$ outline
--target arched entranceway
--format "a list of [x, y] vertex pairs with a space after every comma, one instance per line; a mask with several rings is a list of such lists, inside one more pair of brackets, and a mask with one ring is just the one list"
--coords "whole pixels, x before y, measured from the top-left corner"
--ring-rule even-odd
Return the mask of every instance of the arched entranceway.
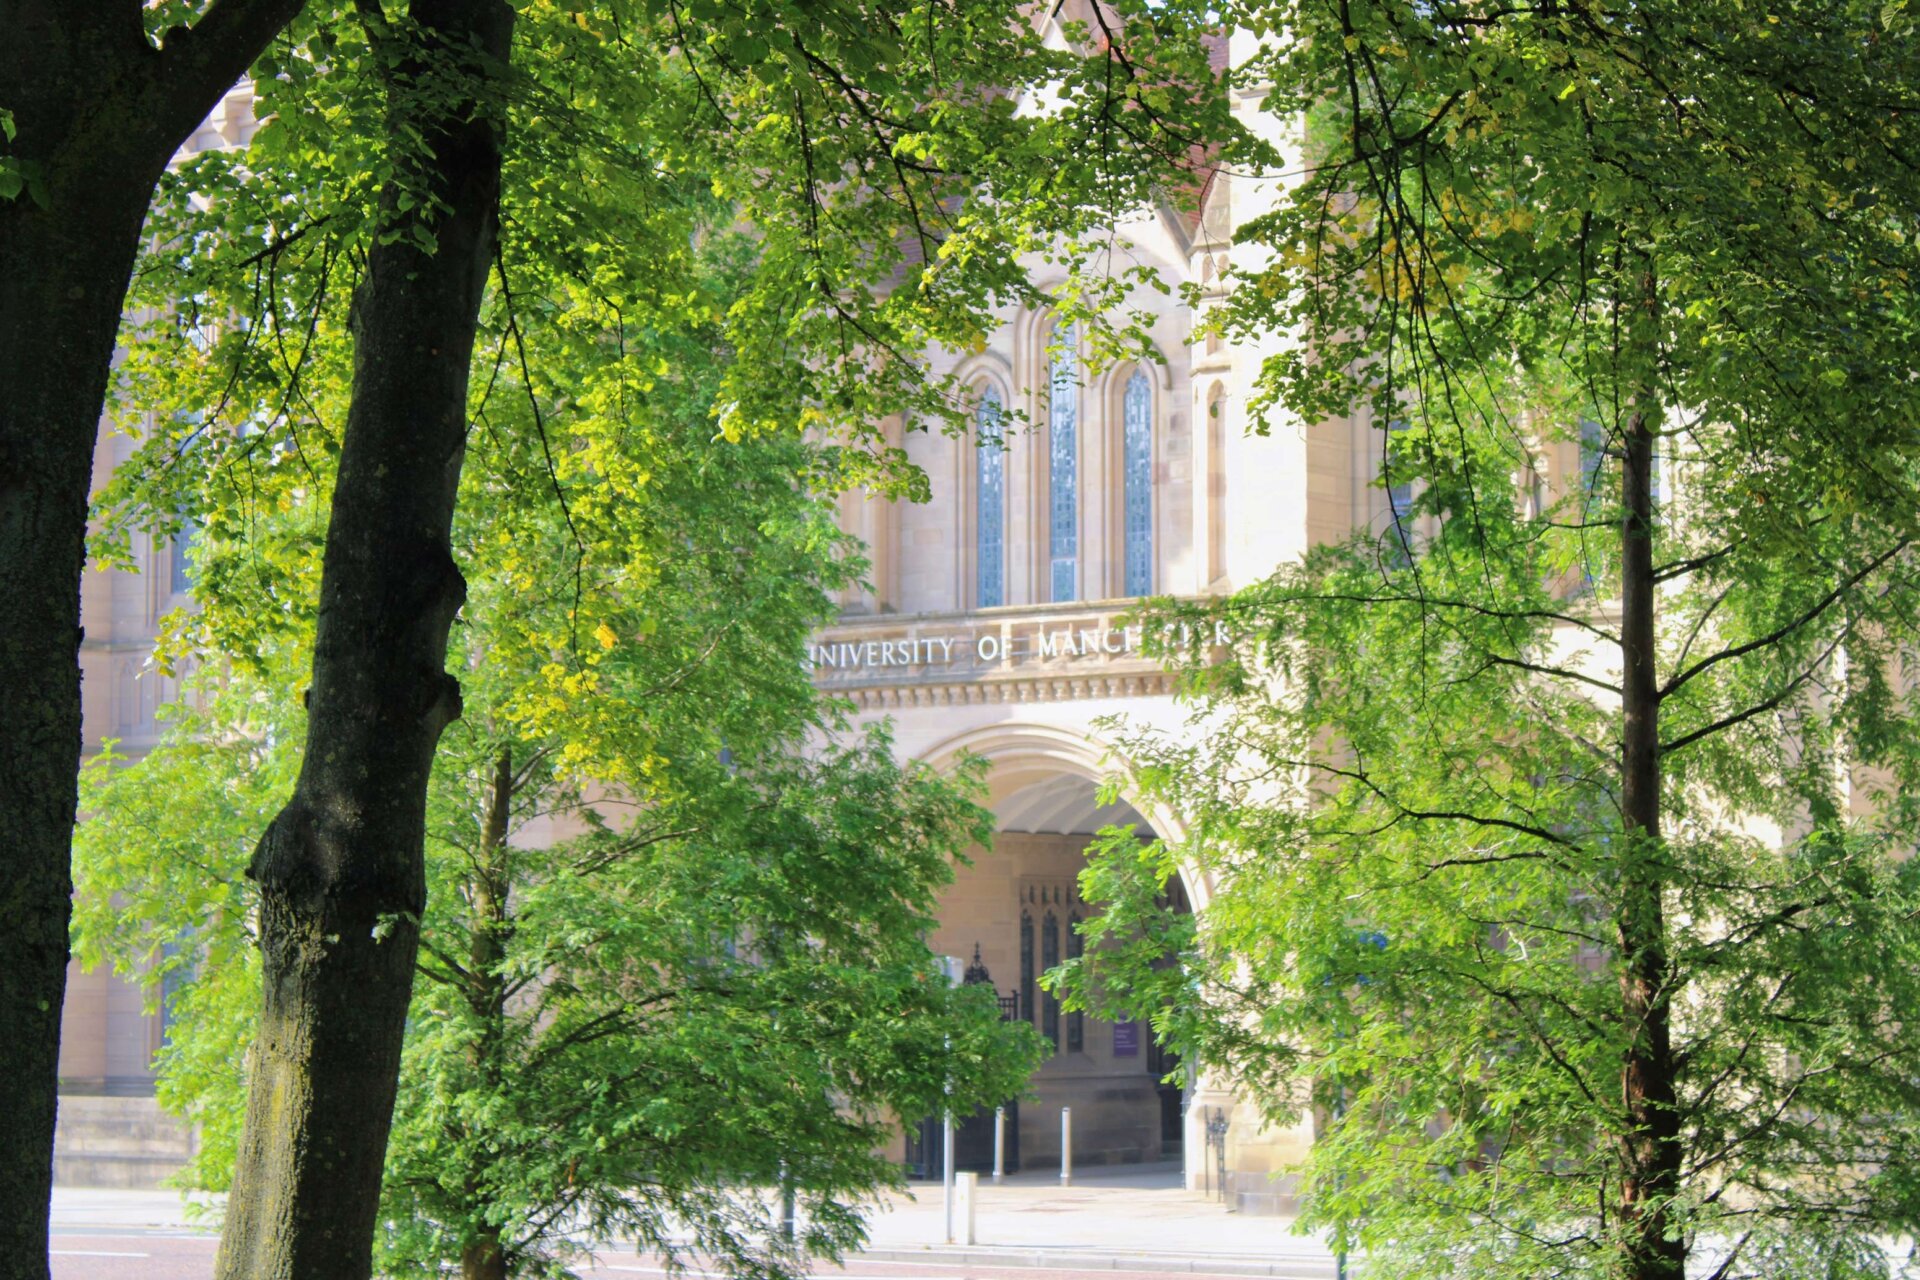
[[1112, 1023], [1062, 1006], [1037, 980], [1048, 969], [1080, 952], [1079, 925], [1094, 913], [1079, 892], [1088, 844], [1108, 826], [1131, 826], [1142, 840], [1157, 835], [1147, 819], [1123, 799], [1103, 804], [1096, 783], [1085, 771], [1031, 759], [1007, 762], [992, 774], [990, 804], [997, 822], [993, 846], [975, 851], [942, 898], [931, 943], [935, 951], [969, 960], [972, 979], [992, 982], [1008, 1015], [1030, 1023], [1053, 1051], [1036, 1073], [1012, 1123], [1020, 1164], [1027, 1169], [1058, 1167], [1061, 1157], [1061, 1109], [1071, 1107], [1075, 1168], [1182, 1159], [1185, 1073], [1155, 1042], [1149, 1025], [1139, 1022]]

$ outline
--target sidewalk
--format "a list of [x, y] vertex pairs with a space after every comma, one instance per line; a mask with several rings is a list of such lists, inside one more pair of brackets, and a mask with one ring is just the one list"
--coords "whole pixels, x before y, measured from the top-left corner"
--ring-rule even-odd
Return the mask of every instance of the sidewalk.
[[870, 1243], [862, 1257], [879, 1260], [1039, 1266], [1080, 1270], [1142, 1270], [1284, 1277], [1329, 1274], [1334, 1260], [1320, 1239], [1292, 1234], [1290, 1219], [1230, 1214], [1218, 1201], [1181, 1187], [1177, 1164], [1077, 1169], [1072, 1187], [1061, 1187], [1054, 1171], [1015, 1175], [997, 1186], [983, 1176], [977, 1192], [974, 1246], [945, 1245], [943, 1192], [939, 1183], [912, 1183], [906, 1195], [891, 1195], [870, 1224]]
[[[1019, 1266], [1086, 1271], [1141, 1271], [1272, 1277], [1276, 1280], [1312, 1280], [1333, 1275], [1333, 1260], [1320, 1239], [1292, 1235], [1288, 1219], [1230, 1214], [1219, 1202], [1181, 1188], [1176, 1164], [1096, 1168], [1077, 1172], [1073, 1186], [1061, 1187], [1054, 1171], [1015, 1175], [998, 1186], [983, 1177], [977, 1192], [974, 1246], [945, 1244], [943, 1191], [939, 1183], [912, 1183], [907, 1192], [888, 1195], [870, 1223], [870, 1245], [858, 1257], [869, 1261], [982, 1266]], [[55, 1235], [202, 1234], [207, 1227], [177, 1192], [57, 1187], [53, 1196], [52, 1230]]]

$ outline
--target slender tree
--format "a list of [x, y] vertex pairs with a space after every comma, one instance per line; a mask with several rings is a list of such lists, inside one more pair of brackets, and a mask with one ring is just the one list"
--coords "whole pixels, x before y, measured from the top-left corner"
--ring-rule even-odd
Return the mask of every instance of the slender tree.
[[[1313, 424], [1333, 415], [1379, 431], [1386, 516], [1352, 544], [1319, 551], [1221, 607], [1242, 628], [1243, 650], [1193, 678], [1221, 732], [1199, 750], [1142, 739], [1140, 765], [1154, 788], [1192, 808], [1227, 886], [1196, 941], [1193, 991], [1131, 965], [1135, 991], [1166, 1001], [1207, 1057], [1244, 1068], [1282, 1113], [1315, 1104], [1323, 1126], [1306, 1182], [1313, 1213], [1419, 1274], [1739, 1275], [1887, 1274], [1875, 1233], [1910, 1230], [1917, 1207], [1909, 1153], [1920, 1126], [1920, 1064], [1901, 1029], [1920, 996], [1911, 848], [1916, 719], [1911, 698], [1916, 391], [1913, 374], [1916, 164], [1904, 122], [1920, 41], [1902, 10], [1880, 6], [1466, 5], [1270, 6], [1240, 17], [1281, 32], [1255, 60], [1280, 105], [1301, 114], [1309, 174], [1249, 236], [1276, 250], [1222, 312], [1240, 332], [1306, 335], [1262, 370], [1264, 403]], [[1101, 876], [1147, 932], [1180, 927], [1143, 914], [1164, 853], [1140, 861], [1120, 842]]]
[[483, 290], [497, 251], [505, 74], [515, 13], [503, 0], [414, 0], [403, 20], [371, 22], [372, 59], [385, 89], [385, 131], [395, 168], [380, 192], [379, 221], [353, 301], [354, 374], [322, 565], [305, 758], [292, 797], [267, 827], [247, 871], [261, 887], [264, 1004], [251, 1062], [250, 1110], [221, 1244], [219, 1275], [250, 1278], [366, 1275], [425, 890], [422, 849], [426, 786], [441, 733], [460, 713], [459, 685], [443, 668], [449, 629], [466, 593], [451, 553], [450, 528], [467, 432], [468, 381]]
[[0, 784], [0, 811], [8, 829], [0, 910], [10, 925], [0, 946], [0, 1074], [10, 1081], [14, 1099], [0, 1118], [0, 1275], [46, 1276], [45, 1234], [50, 1190], [60, 1018], [68, 959], [69, 857], [81, 739], [79, 594], [91, 469], [115, 339], [149, 201], [170, 157], [301, 6], [299, 0], [217, 0], [206, 4], [67, 3], [14, 0], [0, 6], [0, 407], [0, 591], [9, 603], [0, 622], [0, 756], [9, 761]]

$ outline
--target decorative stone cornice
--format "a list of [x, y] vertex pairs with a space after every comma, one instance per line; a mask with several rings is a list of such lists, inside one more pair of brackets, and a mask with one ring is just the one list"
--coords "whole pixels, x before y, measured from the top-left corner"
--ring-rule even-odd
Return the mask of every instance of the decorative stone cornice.
[[1175, 677], [1162, 671], [1132, 675], [1018, 678], [985, 682], [865, 686], [833, 690], [850, 700], [860, 711], [991, 704], [1021, 704], [1073, 700], [1172, 695]]

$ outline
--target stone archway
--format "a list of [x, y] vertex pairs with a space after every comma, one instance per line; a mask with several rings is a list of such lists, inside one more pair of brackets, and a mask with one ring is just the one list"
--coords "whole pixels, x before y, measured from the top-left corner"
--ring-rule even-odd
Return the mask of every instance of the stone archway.
[[[1116, 769], [1109, 746], [1089, 736], [1048, 725], [1015, 722], [996, 724], [955, 734], [920, 754], [921, 761], [939, 768], [950, 768], [964, 755], [980, 756], [990, 763], [987, 804], [997, 812], [999, 804], [1014, 792], [1065, 774], [1097, 786], [1117, 774], [1121, 780], [1122, 803], [1141, 817], [1145, 825], [1170, 844], [1178, 845], [1187, 838], [1187, 827], [1171, 809], [1139, 800], [1137, 790], [1126, 785], [1125, 771]], [[1183, 863], [1180, 868], [1181, 884], [1194, 910], [1204, 909], [1211, 897], [1211, 882], [1197, 869]]]
[[[1030, 1023], [1054, 1050], [1031, 1081], [1032, 1096], [1019, 1110], [1016, 1138], [1024, 1168], [1057, 1168], [1060, 1160], [1060, 1110], [1073, 1108], [1074, 1167], [1171, 1161], [1193, 1162], [1185, 1123], [1186, 1081], [1143, 1023], [1111, 1023], [1064, 1009], [1037, 983], [1038, 974], [1077, 952], [1080, 941], [1074, 927], [1093, 913], [1077, 890], [1087, 846], [1096, 832], [1110, 825], [1133, 825], [1143, 838], [1179, 835], [1168, 818], [1157, 821], [1123, 798], [1102, 804], [1098, 792], [1103, 750], [1082, 737], [1040, 726], [1005, 726], [960, 736], [929, 755], [933, 764], [949, 763], [965, 751], [990, 760], [988, 803], [996, 816], [996, 837], [991, 848], [977, 849], [941, 901], [932, 943], [937, 951], [978, 962], [1011, 1016]], [[1172, 1086], [1161, 1078], [1176, 1069]]]

